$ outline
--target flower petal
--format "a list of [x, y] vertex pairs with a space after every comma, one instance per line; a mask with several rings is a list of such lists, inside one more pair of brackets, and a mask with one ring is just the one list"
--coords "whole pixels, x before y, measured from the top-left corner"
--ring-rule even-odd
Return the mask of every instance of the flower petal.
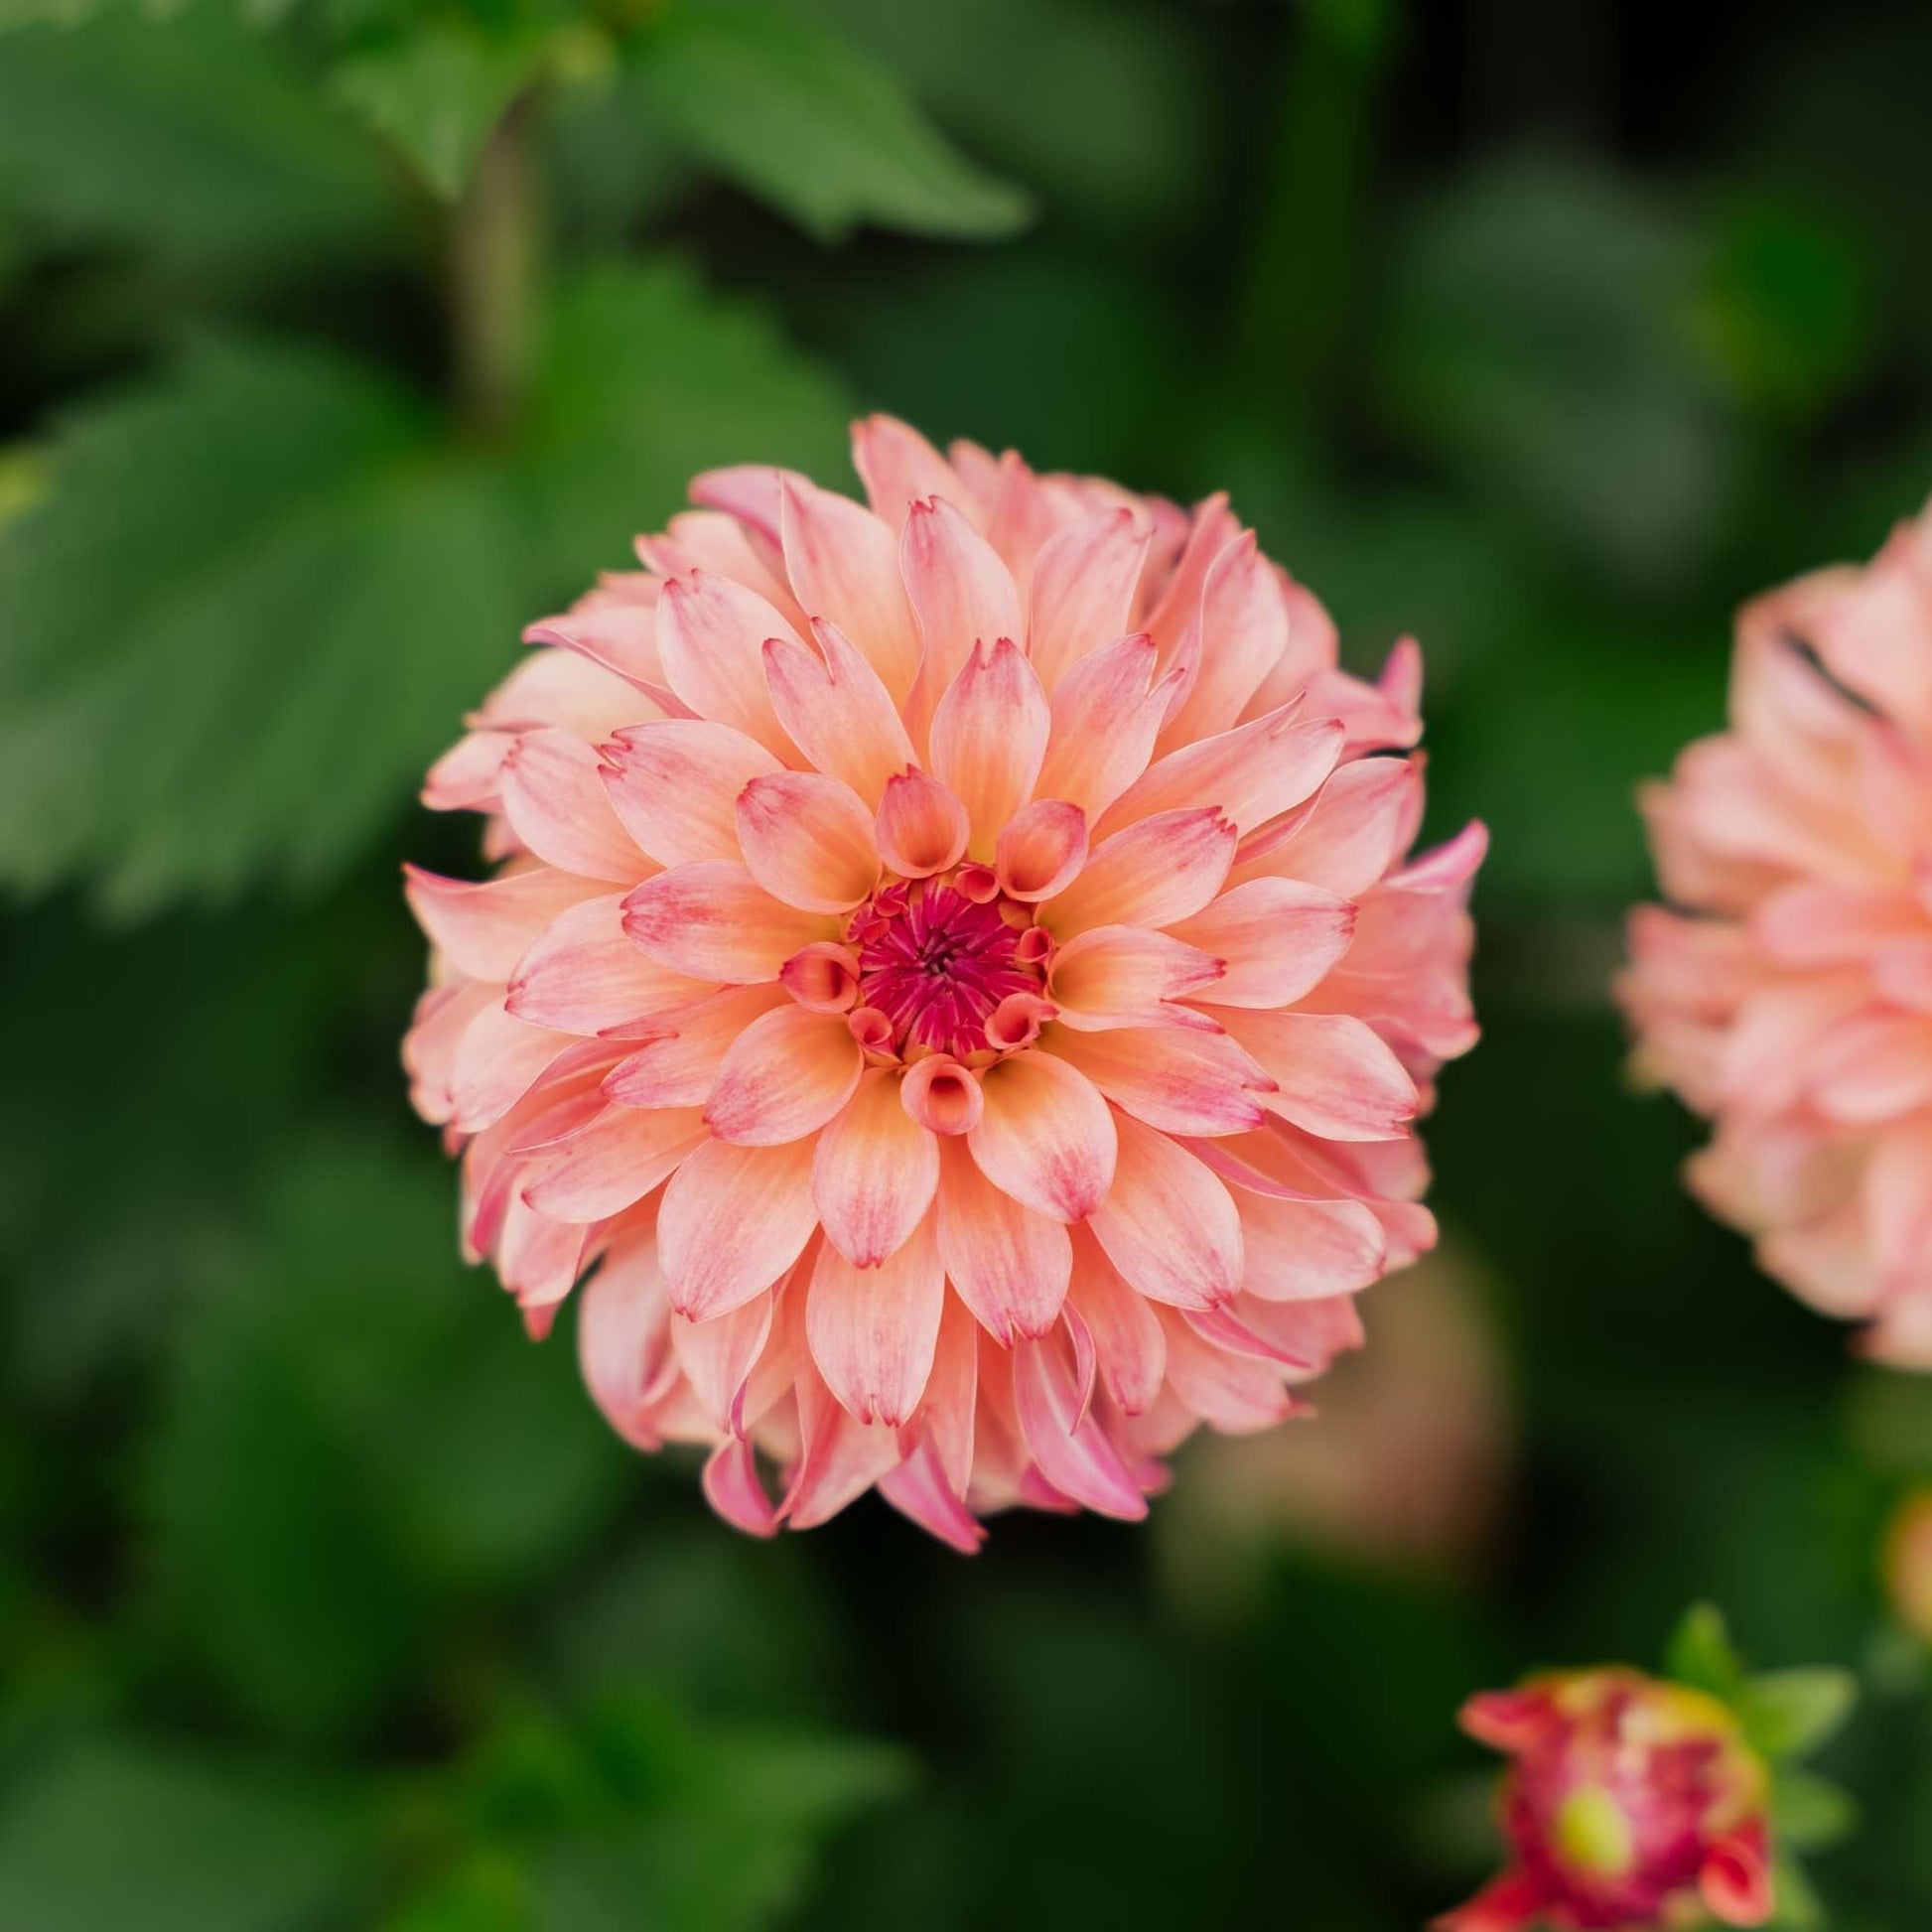
[[1291, 1004], [1313, 989], [1347, 950], [1355, 933], [1357, 910], [1351, 902], [1323, 890], [1287, 879], [1259, 879], [1225, 892], [1203, 910], [1173, 928], [1176, 937], [1224, 961], [1225, 970], [1210, 996], [1217, 1005], [1270, 1008]]
[[1415, 1083], [1385, 1041], [1363, 1020], [1341, 1014], [1240, 1012], [1223, 1008], [1214, 1014], [1278, 1084], [1263, 1103], [1293, 1124], [1324, 1139], [1347, 1142], [1393, 1141], [1406, 1135], [1421, 1105]]
[[880, 859], [873, 835], [872, 814], [850, 786], [816, 771], [776, 773], [751, 780], [737, 798], [737, 833], [747, 869], [760, 886], [786, 902], [812, 912], [848, 911], [866, 897], [879, 879]]
[[1208, 904], [1220, 889], [1236, 851], [1237, 837], [1234, 825], [1213, 808], [1167, 812], [1138, 822], [1106, 839], [1092, 854], [1085, 869], [1068, 890], [1043, 905], [1040, 918], [1056, 936], [1065, 937], [1102, 925], [1165, 926], [1185, 919]]
[[1001, 1190], [1041, 1214], [1069, 1223], [1087, 1217], [1105, 1196], [1115, 1174], [1115, 1123], [1110, 1109], [1093, 1085], [1066, 1062], [1035, 1049], [1013, 1054], [980, 1074], [985, 1110], [965, 1139], [982, 1173]]
[[858, 1269], [829, 1241], [820, 1248], [806, 1304], [806, 1331], [811, 1353], [833, 1394], [860, 1423], [903, 1424], [916, 1409], [932, 1366], [944, 1296], [944, 1279], [933, 1222], [929, 1214], [889, 1259], [876, 1268]]
[[1241, 1286], [1244, 1264], [1240, 1217], [1225, 1185], [1196, 1158], [1164, 1134], [1126, 1115], [1116, 1120], [1119, 1154], [1113, 1187], [1091, 1217], [1092, 1231], [1117, 1271], [1142, 1296], [1182, 1309], [1207, 1310], [1231, 1300]]
[[664, 866], [740, 859], [735, 801], [748, 782], [783, 769], [760, 744], [726, 725], [700, 720], [667, 720], [635, 726], [618, 733], [604, 749], [603, 780], [613, 807], [636, 844]]
[[624, 930], [634, 942], [661, 965], [692, 978], [739, 984], [775, 979], [787, 959], [810, 943], [836, 937], [832, 920], [788, 905], [766, 894], [743, 867], [723, 862], [697, 862], [676, 867], [639, 886], [624, 900]]
[[919, 878], [950, 869], [965, 853], [970, 830], [966, 807], [941, 781], [917, 769], [907, 769], [888, 781], [878, 810], [876, 826], [877, 848], [891, 869], [906, 878]]
[[653, 869], [615, 813], [602, 781], [598, 755], [581, 737], [554, 727], [521, 734], [499, 768], [502, 809], [517, 839], [540, 859], [567, 872], [631, 885]]
[[798, 643], [797, 634], [773, 607], [749, 589], [715, 573], [700, 570], [666, 581], [659, 605], [656, 640], [671, 690], [700, 717], [732, 727], [760, 744], [783, 763], [796, 753], [779, 723], [764, 676], [763, 643], [770, 638]]
[[1041, 795], [1065, 799], [1082, 807], [1096, 821], [1146, 769], [1173, 691], [1168, 681], [1155, 682], [1159, 650], [1145, 633], [1122, 637], [1088, 653], [1062, 677], [1052, 693], [1048, 747], [1035, 787]]
[[930, 747], [933, 772], [964, 802], [972, 829], [969, 851], [982, 860], [991, 860], [999, 833], [1031, 795], [1044, 753], [1051, 716], [1034, 669], [1011, 637], [976, 646], [937, 703], [931, 726]]
[[691, 1003], [711, 991], [711, 984], [669, 972], [646, 955], [623, 931], [623, 896], [612, 895], [582, 901], [561, 913], [519, 959], [504, 996], [508, 1012], [533, 1025], [579, 1035], [593, 1035], [633, 1026], [653, 1015]]
[[1011, 574], [1000, 557], [953, 504], [936, 498], [913, 503], [904, 521], [900, 545], [900, 570], [923, 643], [920, 668], [908, 708], [916, 721], [927, 721], [978, 643], [990, 648], [999, 638], [1025, 639], [1025, 615]]
[[1019, 1337], [1044, 1334], [1058, 1318], [1072, 1266], [1068, 1234], [1061, 1222], [1028, 1208], [986, 1177], [964, 1146], [950, 1139], [943, 1148], [938, 1196], [938, 1239], [947, 1277], [975, 1318], [1005, 1347]]
[[573, 1223], [595, 1222], [623, 1210], [656, 1188], [706, 1137], [702, 1117], [695, 1109], [640, 1109], [610, 1104], [573, 1133], [532, 1158], [522, 1191], [524, 1199], [539, 1212], [555, 1220]]
[[865, 487], [871, 509], [896, 531], [902, 529], [913, 503], [920, 499], [936, 496], [963, 507], [970, 498], [955, 470], [919, 432], [897, 419], [878, 413], [853, 424], [851, 435], [852, 462]]
[[1150, 1304], [1121, 1278], [1087, 1226], [1072, 1230], [1073, 1264], [1068, 1299], [1084, 1320], [1093, 1340], [1101, 1385], [1127, 1416], [1138, 1416], [1149, 1410], [1161, 1394], [1166, 1372], [1166, 1334]]
[[775, 1283], [795, 1262], [818, 1223], [810, 1185], [813, 1145], [808, 1139], [771, 1147], [736, 1146], [711, 1139], [684, 1160], [668, 1182], [658, 1213], [659, 1253], [672, 1308], [692, 1320], [702, 1320], [735, 1309]]
[[937, 1139], [911, 1118], [900, 1103], [897, 1079], [886, 1071], [869, 1072], [846, 1107], [819, 1138], [813, 1173], [814, 1199], [828, 1240], [858, 1268], [876, 1267], [901, 1247], [930, 1205], [940, 1176]]
[[714, 1093], [728, 1051], [754, 1022], [784, 1003], [781, 988], [765, 984], [711, 991], [684, 1007], [658, 1015], [649, 1036], [606, 1075], [602, 1089], [609, 1098], [629, 1107], [705, 1107]]
[[1056, 1031], [1049, 1038], [1048, 1050], [1082, 1072], [1112, 1103], [1165, 1133], [1210, 1137], [1242, 1132], [1261, 1126], [1267, 1117], [1257, 1098], [1270, 1084], [1268, 1077], [1242, 1048], [1220, 1032], [1157, 1024], [1148, 1028], [1099, 1032]]
[[1337, 720], [1297, 723], [1297, 705], [1290, 705], [1214, 737], [1183, 746], [1156, 761], [1112, 805], [1098, 826], [1103, 836], [1154, 814], [1200, 806], [1213, 806], [1226, 815], [1244, 835], [1303, 802], [1330, 775], [1341, 754], [1346, 732]]
[[789, 1002], [752, 1022], [727, 1051], [703, 1118], [719, 1141], [751, 1146], [776, 1146], [816, 1133], [844, 1107], [857, 1086], [864, 1063], [862, 1051], [842, 1014], [818, 1014]]
[[607, 890], [598, 882], [545, 867], [476, 883], [455, 880], [405, 865], [406, 895], [410, 907], [435, 947], [459, 970], [473, 979], [498, 983], [508, 981], [522, 956], [556, 917], [572, 906]]
[[1191, 657], [1189, 690], [1164, 726], [1163, 741], [1170, 746], [1189, 744], [1229, 730], [1282, 656], [1289, 639], [1289, 618], [1276, 567], [1260, 553], [1253, 532], [1244, 532], [1216, 556], [1204, 579], [1200, 604], [1180, 653], [1183, 661]]
[[694, 1396], [716, 1428], [737, 1434], [733, 1419], [747, 1383], [766, 1343], [773, 1317], [773, 1295], [767, 1291], [728, 1312], [697, 1323], [673, 1313], [670, 1324], [671, 1343]]
[[1053, 798], [1039, 798], [1020, 810], [999, 834], [995, 851], [996, 875], [1006, 897], [1024, 902], [1036, 902], [1066, 890], [1084, 865], [1088, 851], [1086, 816], [1078, 807]]
[[1015, 1406], [1022, 1431], [1040, 1471], [1056, 1489], [1098, 1513], [1136, 1521], [1147, 1516], [1146, 1496], [1089, 1407], [1076, 1375], [1073, 1345], [1062, 1331], [1035, 1340], [1022, 1340], [1014, 1348], [1013, 1375]]
[[788, 735], [818, 769], [847, 783], [869, 804], [876, 804], [891, 776], [912, 764], [914, 752], [896, 704], [871, 664], [833, 623], [817, 619], [811, 624], [812, 645], [772, 638], [764, 646], [764, 671], [774, 707]]
[[1035, 561], [1031, 591], [1030, 653], [1043, 688], [1051, 694], [1076, 662], [1127, 631], [1150, 540], [1150, 530], [1125, 506], [1086, 517], [1062, 530], [1042, 545]]
[[1126, 925], [1101, 925], [1081, 932], [1053, 953], [1047, 988], [1065, 1026], [1083, 1032], [1183, 1023], [1195, 1017], [1178, 1013], [1169, 1003], [1189, 998], [1216, 984], [1225, 968], [1213, 955], [1167, 933]]
[[782, 488], [780, 514], [785, 567], [795, 596], [809, 617], [835, 623], [866, 657], [897, 704], [902, 704], [911, 690], [920, 657], [916, 624], [898, 573], [898, 544], [889, 523], [845, 497], [789, 478]]

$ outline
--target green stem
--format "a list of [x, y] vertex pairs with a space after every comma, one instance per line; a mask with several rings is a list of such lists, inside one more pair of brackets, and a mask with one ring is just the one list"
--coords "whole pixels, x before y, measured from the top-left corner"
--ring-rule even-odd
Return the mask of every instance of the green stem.
[[469, 434], [486, 441], [500, 441], [515, 427], [526, 391], [536, 327], [541, 246], [538, 184], [533, 152], [535, 97], [527, 93], [509, 108], [486, 143], [472, 180], [454, 213], [451, 236], [450, 287], [454, 400], [459, 421]]

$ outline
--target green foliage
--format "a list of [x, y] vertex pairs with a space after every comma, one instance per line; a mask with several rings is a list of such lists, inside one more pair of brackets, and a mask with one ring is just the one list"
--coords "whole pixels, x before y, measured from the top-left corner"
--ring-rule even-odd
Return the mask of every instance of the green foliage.
[[920, 117], [891, 75], [844, 43], [780, 6], [732, 0], [680, 0], [644, 29], [637, 50], [650, 106], [666, 128], [701, 160], [824, 239], [837, 239], [865, 221], [918, 233], [968, 237], [1004, 236], [1024, 224], [1030, 212], [1027, 198], [964, 159]]
[[30, 1773], [0, 1824], [0, 1919], [35, 1932], [100, 1932], [107, 1926], [140, 1926], [143, 1932], [295, 1932], [341, 1902], [361, 1850], [355, 1810], [341, 1794], [303, 1784], [244, 1761], [106, 1735], [79, 1742]]
[[1738, 1698], [1744, 1682], [1741, 1664], [1731, 1644], [1723, 1612], [1711, 1603], [1693, 1605], [1677, 1626], [1667, 1645], [1663, 1667], [1667, 1678], [1703, 1692], [1727, 1704]]
[[1738, 1701], [1739, 1714], [1752, 1746], [1773, 1760], [1808, 1755], [1829, 1740], [1849, 1718], [1859, 1696], [1856, 1680], [1844, 1670], [1814, 1667], [1759, 1674], [1748, 1680]]

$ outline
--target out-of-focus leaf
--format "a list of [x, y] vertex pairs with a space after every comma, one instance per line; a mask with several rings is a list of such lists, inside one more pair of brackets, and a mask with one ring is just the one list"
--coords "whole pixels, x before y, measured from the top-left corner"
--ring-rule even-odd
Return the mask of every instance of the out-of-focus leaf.
[[1422, 209], [1399, 242], [1377, 374], [1389, 416], [1415, 441], [1493, 497], [1618, 573], [1654, 577], [1683, 569], [1710, 539], [1731, 489], [1737, 451], [1715, 374], [1697, 349], [1693, 325], [1702, 261], [1698, 237], [1675, 214], [1614, 178], [1542, 162], [1477, 173]]
[[452, 202], [461, 195], [488, 138], [512, 101], [544, 71], [552, 57], [549, 39], [535, 34], [489, 36], [468, 22], [450, 20], [421, 25], [393, 44], [349, 58], [332, 75], [332, 91], [345, 106], [395, 145], [437, 196]]
[[1772, 1886], [1776, 1913], [1770, 1924], [1769, 1932], [1822, 1932], [1829, 1922], [1823, 1902], [1801, 1866], [1792, 1858], [1777, 1858], [1774, 1863]]
[[1137, 240], [1198, 220], [1213, 195], [1220, 104], [1208, 38], [1186, 13], [1108, 0], [972, 0], [972, 4], [905, 5], [903, 0], [793, 0], [793, 4], [880, 56], [947, 125], [1023, 176], [1053, 208], [1129, 231]]
[[965, 159], [920, 115], [894, 78], [853, 47], [786, 9], [750, 0], [683, 0], [642, 31], [636, 50], [654, 110], [666, 129], [704, 162], [825, 239], [838, 239], [863, 221], [934, 236], [992, 237], [1011, 233], [1029, 218], [1028, 198]]
[[831, 377], [784, 343], [770, 322], [752, 308], [711, 295], [681, 266], [661, 265], [643, 270], [613, 266], [588, 271], [558, 293], [521, 461], [522, 522], [540, 551], [539, 578], [551, 598], [575, 595], [599, 569], [624, 563], [633, 534], [653, 527], [682, 505], [690, 477], [704, 467], [735, 462], [765, 462], [801, 468], [832, 483], [847, 470], [845, 427], [852, 408]]
[[1849, 236], [1782, 202], [1762, 198], [1730, 208], [1720, 223], [1706, 288], [1697, 311], [1697, 328], [1727, 381], [1745, 403], [1787, 414], [1812, 415], [1840, 397], [1861, 372], [1871, 346], [1868, 293], [1862, 261]]
[[299, 1932], [342, 1897], [361, 1850], [355, 1814], [333, 1794], [285, 1785], [256, 1766], [112, 1738], [81, 1743], [23, 1783], [0, 1815], [0, 1922], [34, 1932], [99, 1932], [108, 1927], [139, 1927], [141, 1932]]
[[0, 604], [10, 616], [0, 646], [0, 883], [30, 892], [80, 875], [109, 907], [132, 913], [187, 895], [214, 898], [267, 877], [283, 887], [311, 884], [339, 867], [411, 790], [415, 777], [506, 655], [522, 613], [513, 578], [514, 532], [493, 477], [435, 451], [425, 415], [384, 380], [345, 360], [289, 347], [204, 347], [161, 383], [94, 402], [71, 417], [53, 447], [52, 485], [42, 503], [0, 531]]
[[1722, 1613], [1713, 1603], [1699, 1603], [1686, 1612], [1667, 1643], [1663, 1671], [1667, 1678], [1728, 1703], [1737, 1697], [1743, 1685], [1742, 1669]]
[[239, 1701], [305, 1732], [354, 1729], [410, 1677], [424, 1673], [436, 1620], [471, 1595], [519, 1587], [570, 1553], [614, 1502], [626, 1462], [581, 1390], [567, 1348], [533, 1349], [510, 1309], [453, 1258], [445, 1174], [377, 1150], [353, 1155], [316, 1153], [286, 1175], [266, 1226], [209, 1282], [205, 1299], [179, 1317], [177, 1361], [148, 1475], [164, 1603]]
[[26, 238], [134, 246], [195, 270], [243, 258], [305, 267], [354, 249], [387, 249], [400, 235], [393, 198], [371, 147], [319, 102], [275, 49], [219, 5], [195, 7], [160, 22], [116, 12], [77, 28], [35, 28], [7, 36], [0, 52], [0, 207], [18, 212]]
[[1823, 1744], [1844, 1725], [1857, 1701], [1857, 1682], [1848, 1671], [1823, 1667], [1791, 1669], [1751, 1676], [1734, 1702], [1752, 1747], [1769, 1759], [1805, 1756]]
[[1772, 1824], [1775, 1840], [1797, 1851], [1818, 1851], [1841, 1842], [1858, 1828], [1861, 1810], [1856, 1800], [1841, 1787], [1810, 1772], [1784, 1768], [1776, 1777], [1773, 1794]]

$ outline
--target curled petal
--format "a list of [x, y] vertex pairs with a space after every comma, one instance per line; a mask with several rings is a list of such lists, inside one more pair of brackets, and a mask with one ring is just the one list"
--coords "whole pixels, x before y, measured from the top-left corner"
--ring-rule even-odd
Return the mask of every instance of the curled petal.
[[817, 1012], [849, 1012], [856, 1003], [859, 980], [859, 961], [849, 946], [823, 940], [805, 947], [786, 962], [779, 975], [784, 990], [802, 1006]]
[[906, 878], [926, 877], [953, 867], [965, 852], [970, 828], [966, 806], [944, 783], [918, 770], [909, 768], [889, 780], [877, 812], [877, 848], [891, 869]]
[[759, 1477], [753, 1444], [733, 1438], [721, 1443], [713, 1451], [702, 1471], [701, 1482], [706, 1499], [722, 1518], [744, 1532], [762, 1539], [774, 1536], [781, 1523]]
[[1029, 1448], [1047, 1480], [1059, 1491], [1098, 1513], [1137, 1521], [1148, 1513], [1145, 1494], [1089, 1407], [1076, 1372], [1074, 1346], [1066, 1334], [1057, 1331], [1039, 1339], [1019, 1342], [1014, 1349], [1013, 1381], [1016, 1411]]
[[921, 1058], [908, 1067], [901, 1082], [899, 1095], [904, 1112], [924, 1130], [936, 1135], [955, 1136], [967, 1134], [979, 1124], [984, 1110], [984, 1094], [976, 1074], [944, 1055], [936, 1054]]
[[995, 853], [996, 882], [1009, 898], [1034, 903], [1064, 891], [1078, 874], [1087, 857], [1088, 845], [1085, 814], [1076, 806], [1057, 799], [1038, 799], [1023, 808], [999, 833]]
[[766, 1342], [772, 1324], [773, 1295], [767, 1291], [729, 1312], [695, 1323], [673, 1313], [670, 1326], [673, 1349], [696, 1399], [715, 1427], [736, 1433], [733, 1418], [740, 1411], [742, 1395]]

